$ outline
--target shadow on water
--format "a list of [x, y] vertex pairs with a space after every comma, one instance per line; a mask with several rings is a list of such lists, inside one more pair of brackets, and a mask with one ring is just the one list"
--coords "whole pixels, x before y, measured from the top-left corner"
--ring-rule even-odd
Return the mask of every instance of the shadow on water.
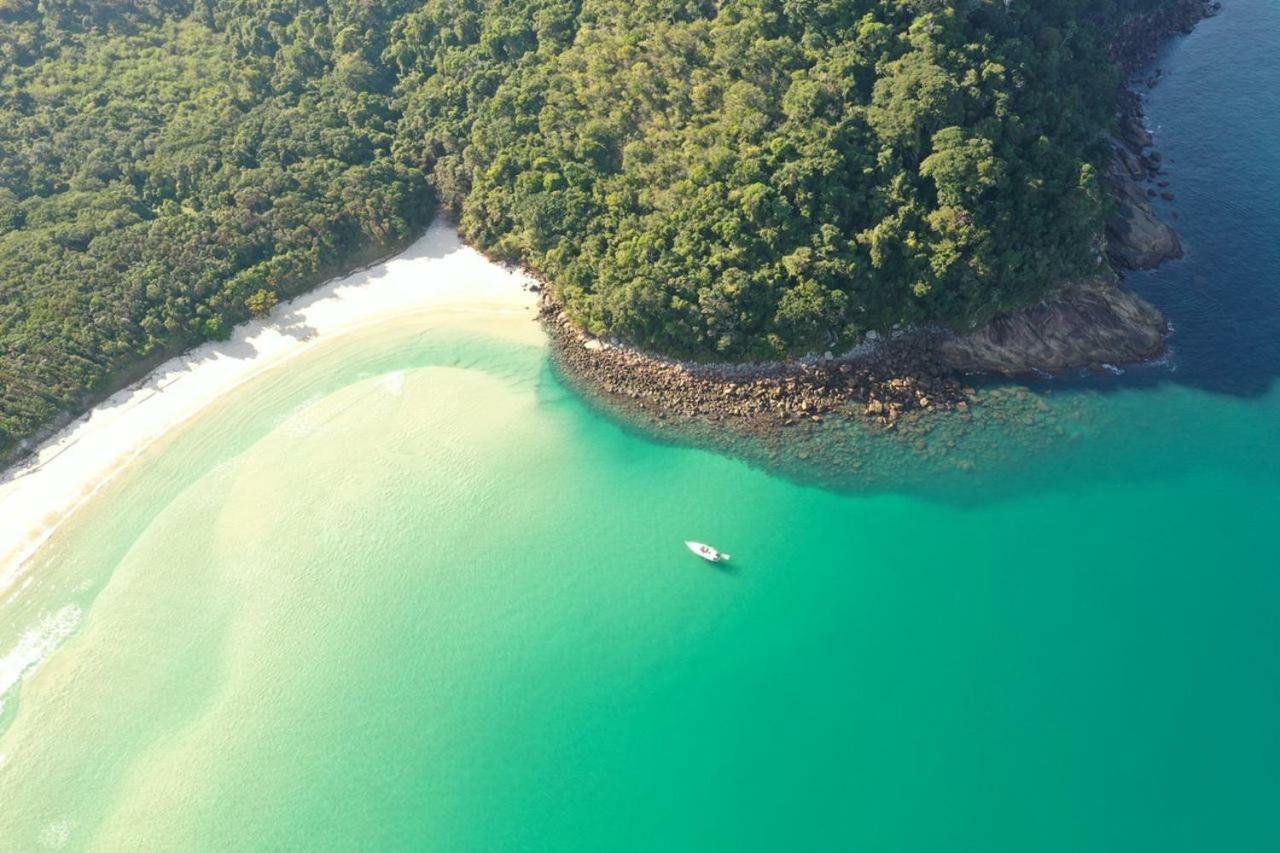
[[739, 563], [731, 561], [711, 564], [712, 571], [718, 574], [733, 577], [738, 576], [741, 572], [741, 567]]

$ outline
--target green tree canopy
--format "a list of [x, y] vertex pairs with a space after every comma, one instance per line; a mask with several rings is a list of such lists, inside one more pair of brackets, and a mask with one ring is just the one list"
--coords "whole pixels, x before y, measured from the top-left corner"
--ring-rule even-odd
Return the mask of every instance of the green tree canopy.
[[226, 333], [232, 324], [420, 231], [438, 202], [476, 246], [542, 272], [574, 317], [590, 328], [666, 353], [721, 359], [769, 358], [851, 344], [867, 331], [923, 322], [967, 326], [1032, 300], [1058, 281], [1092, 271], [1103, 218], [1098, 184], [1118, 81], [1105, 49], [1117, 20], [1161, 0], [1041, 0], [336, 0], [0, 0], [0, 456], [60, 411], [73, 410], [147, 360]]

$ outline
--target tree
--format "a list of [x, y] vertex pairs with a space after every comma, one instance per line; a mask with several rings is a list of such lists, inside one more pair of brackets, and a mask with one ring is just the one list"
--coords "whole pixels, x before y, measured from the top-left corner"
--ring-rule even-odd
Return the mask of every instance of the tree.
[[264, 289], [260, 289], [246, 299], [245, 304], [251, 315], [258, 317], [266, 316], [279, 302], [279, 297], [275, 292]]

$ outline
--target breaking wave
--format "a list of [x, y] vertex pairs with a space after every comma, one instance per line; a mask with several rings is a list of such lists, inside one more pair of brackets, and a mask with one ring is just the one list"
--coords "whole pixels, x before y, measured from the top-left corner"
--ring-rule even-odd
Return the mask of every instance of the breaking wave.
[[0, 657], [0, 701], [28, 674], [35, 669], [68, 637], [74, 632], [82, 617], [82, 609], [72, 603], [54, 612], [47, 613], [37, 624], [26, 631], [15, 644]]

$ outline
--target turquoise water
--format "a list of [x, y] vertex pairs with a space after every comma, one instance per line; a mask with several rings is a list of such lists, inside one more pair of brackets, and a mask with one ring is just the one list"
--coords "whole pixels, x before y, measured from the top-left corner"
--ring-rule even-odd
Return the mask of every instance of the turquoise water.
[[[1136, 281], [1178, 327], [1170, 361], [1115, 377], [1051, 383], [1010, 422], [941, 426], [922, 450], [895, 437], [871, 437], [824, 489], [723, 454], [653, 441], [598, 414], [559, 382], [541, 346], [490, 328], [406, 319], [335, 342], [247, 387], [151, 452], [49, 544], [24, 589], [0, 603], [0, 654], [44, 656], [0, 708], [0, 850], [357, 850], [692, 850], [1271, 851], [1280, 847], [1280, 420], [1279, 201], [1267, 192], [1280, 165], [1280, 116], [1260, 94], [1280, 87], [1280, 69], [1269, 59], [1280, 25], [1276, 0], [1240, 0], [1167, 51], [1148, 113], [1169, 164], [1188, 260]], [[736, 554], [725, 571], [696, 561], [679, 543], [694, 536]]]

